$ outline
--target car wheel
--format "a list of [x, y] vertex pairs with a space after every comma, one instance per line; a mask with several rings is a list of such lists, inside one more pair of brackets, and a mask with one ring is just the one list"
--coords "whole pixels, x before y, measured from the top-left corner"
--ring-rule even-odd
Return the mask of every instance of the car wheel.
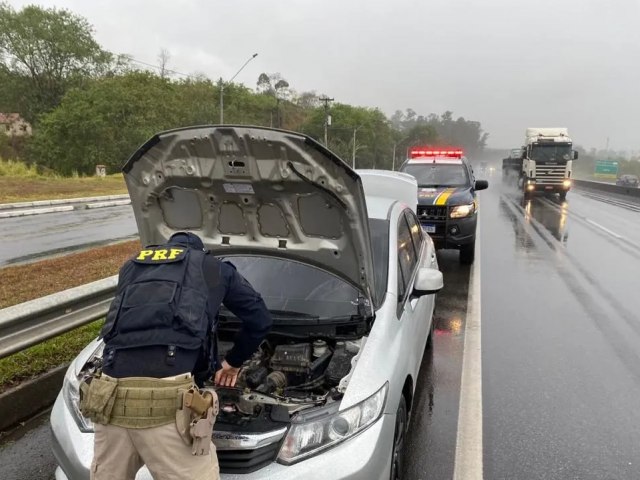
[[404, 442], [406, 437], [408, 414], [406, 401], [404, 395], [401, 395], [400, 401], [396, 415], [395, 431], [394, 436], [392, 454], [392, 460], [390, 478], [392, 480], [400, 480], [404, 478], [405, 462]]
[[474, 262], [475, 254], [475, 241], [473, 243], [460, 247], [460, 263], [466, 265], [470, 265]]

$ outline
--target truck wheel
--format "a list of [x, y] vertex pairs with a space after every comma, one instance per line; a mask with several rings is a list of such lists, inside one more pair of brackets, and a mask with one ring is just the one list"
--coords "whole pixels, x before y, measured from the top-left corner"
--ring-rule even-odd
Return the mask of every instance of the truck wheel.
[[465, 245], [460, 248], [460, 263], [466, 265], [470, 265], [474, 262], [475, 254], [475, 240], [472, 244]]
[[565, 201], [567, 196], [567, 192], [560, 192], [559, 194], [559, 198], [561, 201]]
[[406, 401], [404, 395], [401, 395], [399, 405], [396, 414], [395, 429], [392, 452], [392, 460], [390, 476], [390, 480], [400, 480], [404, 479], [405, 461], [404, 443], [408, 424], [408, 414]]

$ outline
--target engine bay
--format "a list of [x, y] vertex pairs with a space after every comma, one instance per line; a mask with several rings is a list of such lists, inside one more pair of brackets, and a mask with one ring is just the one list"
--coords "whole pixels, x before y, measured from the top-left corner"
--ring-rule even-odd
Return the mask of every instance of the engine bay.
[[[288, 423], [292, 415], [299, 411], [310, 407], [324, 405], [341, 399], [366, 338], [366, 336], [356, 340], [334, 341], [319, 338], [304, 342], [287, 340], [277, 341], [271, 338], [264, 341], [252, 357], [243, 364], [235, 387], [217, 387], [220, 409], [217, 422], [233, 425], [234, 430], [246, 428], [251, 431], [257, 431], [272, 428], [273, 423]], [[223, 358], [232, 347], [234, 342], [218, 341], [218, 358]]]

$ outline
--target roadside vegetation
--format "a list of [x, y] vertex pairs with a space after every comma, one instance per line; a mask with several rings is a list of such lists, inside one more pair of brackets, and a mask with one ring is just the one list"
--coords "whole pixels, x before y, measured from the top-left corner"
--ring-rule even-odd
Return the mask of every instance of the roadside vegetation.
[[22, 176], [4, 175], [0, 174], [0, 203], [67, 198], [108, 195], [126, 194], [127, 190], [121, 174], [111, 175], [104, 177], [85, 177], [35, 176]]
[[[121, 266], [139, 247], [139, 242], [135, 240], [116, 244], [24, 265], [7, 267], [0, 269], [0, 309], [104, 278], [116, 274]], [[18, 353], [0, 360], [0, 393], [22, 381], [69, 362], [82, 348], [98, 334], [102, 320], [67, 333]]]
[[[171, 69], [171, 58], [166, 50], [160, 50], [157, 69], [141, 70], [134, 58], [106, 51], [95, 41], [93, 27], [84, 18], [64, 9], [44, 8], [32, 5], [17, 9], [0, 0], [0, 112], [18, 112], [33, 125], [33, 136], [24, 141], [0, 142], [0, 157], [16, 158], [48, 168], [61, 175], [93, 175], [96, 164], [106, 165], [108, 174], [114, 174], [137, 147], [159, 131], [178, 127], [218, 123], [221, 85], [199, 73], [177, 79]], [[255, 89], [232, 83], [224, 85], [224, 112], [226, 123], [270, 126], [303, 132], [324, 142], [324, 124], [329, 113], [332, 120], [328, 132], [328, 147], [345, 159], [351, 159], [355, 151], [357, 168], [392, 168], [394, 151], [401, 160], [408, 146], [419, 143], [442, 143], [463, 146], [471, 158], [483, 150], [488, 136], [479, 122], [455, 116], [449, 111], [439, 114], [422, 114], [411, 109], [399, 110], [389, 117], [377, 108], [354, 106], [338, 101], [323, 104], [322, 95], [314, 91], [296, 91], [280, 73], [263, 72], [256, 75]]]

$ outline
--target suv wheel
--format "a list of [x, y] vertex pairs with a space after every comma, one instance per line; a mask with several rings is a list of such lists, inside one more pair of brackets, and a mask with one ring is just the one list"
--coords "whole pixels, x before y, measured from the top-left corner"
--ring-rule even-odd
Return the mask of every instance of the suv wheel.
[[460, 249], [460, 263], [465, 265], [469, 265], [473, 263], [475, 258], [475, 240], [472, 244], [463, 245]]

